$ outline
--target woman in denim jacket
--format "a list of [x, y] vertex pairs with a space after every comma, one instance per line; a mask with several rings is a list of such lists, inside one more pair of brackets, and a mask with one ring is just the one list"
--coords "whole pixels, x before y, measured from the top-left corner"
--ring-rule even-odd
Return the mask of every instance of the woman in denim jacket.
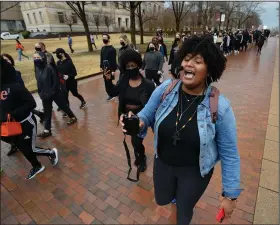
[[[221, 160], [223, 190], [222, 194], [223, 198], [220, 207], [224, 209], [226, 218], [230, 217], [236, 205], [236, 200], [241, 193], [240, 184], [240, 157], [237, 148], [237, 142], [236, 123], [232, 108], [228, 99], [220, 94], [218, 102], [218, 119], [216, 123], [212, 123], [209, 99], [211, 91], [211, 83], [219, 80], [226, 66], [226, 59], [210, 38], [195, 36], [185, 41], [177, 56], [181, 63], [180, 80], [170, 93], [162, 100], [163, 95], [171, 82], [171, 79], [166, 81], [154, 91], [146, 106], [138, 114], [140, 119], [141, 135], [145, 136], [149, 125], [154, 131], [154, 145], [155, 153], [153, 177], [156, 202], [160, 205], [169, 204], [175, 197], [177, 201], [177, 224], [185, 225], [190, 223], [193, 215], [193, 209], [209, 184], [216, 163]], [[120, 120], [123, 126], [122, 117]]]

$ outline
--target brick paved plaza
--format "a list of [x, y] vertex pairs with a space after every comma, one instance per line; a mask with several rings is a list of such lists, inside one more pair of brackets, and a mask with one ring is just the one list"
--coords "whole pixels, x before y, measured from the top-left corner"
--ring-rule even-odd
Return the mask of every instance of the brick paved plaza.
[[[19, 152], [12, 156], [7, 157], [9, 146], [1, 142], [1, 166], [4, 170], [1, 176], [1, 224], [8, 224], [135, 224], [176, 224], [176, 208], [173, 204], [165, 207], [157, 206], [154, 200], [152, 175], [153, 161], [153, 140], [151, 130], [144, 142], [148, 158], [148, 170], [140, 176], [140, 181], [137, 185], [126, 180], [128, 170], [124, 149], [122, 143], [123, 137], [120, 127], [117, 127], [117, 100], [107, 103], [103, 80], [100, 76], [81, 81], [78, 89], [87, 101], [88, 107], [83, 110], [79, 110], [79, 100], [71, 96], [71, 106], [78, 118], [78, 123], [69, 128], [59, 112], [53, 112], [53, 136], [43, 141], [38, 140], [38, 146], [55, 147], [59, 150], [60, 161], [56, 167], [52, 167], [48, 159], [40, 158], [47, 169], [32, 180], [28, 181], [24, 179], [30, 168], [29, 164]], [[270, 38], [263, 48], [261, 57], [256, 57], [256, 49], [251, 49], [245, 53], [241, 52], [238, 56], [229, 56], [226, 71], [217, 86], [224, 95], [228, 97], [232, 104], [236, 116], [238, 133], [238, 146], [241, 157], [242, 185], [244, 189], [238, 201], [237, 208], [234, 212], [232, 218], [224, 222], [235, 224], [253, 224], [262, 167], [263, 156], [266, 139], [278, 142], [272, 138], [279, 133], [278, 128], [272, 127], [271, 138], [267, 136], [267, 130], [269, 115], [274, 68], [276, 61], [277, 38]], [[216, 224], [215, 217], [218, 210], [221, 185], [220, 166], [217, 165], [211, 182], [195, 209], [192, 224]], [[278, 118], [279, 108], [279, 103], [275, 110]], [[278, 179], [278, 171], [275, 171], [275, 179]], [[42, 130], [40, 123], [37, 129]], [[36, 94], [36, 102], [40, 102]]]

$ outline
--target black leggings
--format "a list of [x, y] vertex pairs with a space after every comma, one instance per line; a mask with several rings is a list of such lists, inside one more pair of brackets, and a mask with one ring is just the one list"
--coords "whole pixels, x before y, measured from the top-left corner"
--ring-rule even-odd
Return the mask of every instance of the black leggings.
[[78, 93], [78, 89], [77, 80], [73, 79], [71, 79], [71, 78], [66, 81], [66, 101], [69, 107], [69, 91], [71, 92], [73, 96], [77, 97], [81, 102], [81, 103], [85, 102], [84, 98]]
[[67, 104], [63, 97], [63, 93], [60, 91], [54, 95], [52, 99], [46, 100], [42, 100], [44, 111], [44, 124], [45, 130], [51, 130], [51, 126], [52, 110], [52, 106], [53, 100], [57, 105], [57, 106], [71, 118], [74, 118], [75, 116]]
[[49, 149], [39, 148], [40, 147], [35, 147], [36, 142], [37, 126], [37, 122], [35, 117], [34, 115], [20, 125], [22, 125], [22, 131], [23, 131], [21, 135], [13, 137], [1, 137], [1, 140], [5, 142], [10, 144], [14, 144], [23, 154], [25, 157], [31, 164], [33, 168], [39, 168], [41, 167], [41, 163], [37, 160], [37, 155], [50, 156], [53, 154], [53, 151]]
[[155, 82], [158, 87], [160, 84], [161, 84], [159, 80], [160, 80], [160, 76], [157, 72], [159, 71], [155, 70], [150, 70], [146, 69], [145, 72], [145, 74], [146, 78], [150, 80]]
[[135, 135], [136, 136], [131, 136], [131, 142], [134, 149], [135, 159], [136, 159], [135, 161], [135, 165], [137, 166], [141, 164], [144, 160], [145, 156], [145, 148], [143, 144], [143, 138], [141, 138]]
[[171, 166], [162, 162], [159, 158], [154, 158], [154, 168], [153, 173], [154, 185], [155, 199], [158, 205], [166, 205], [170, 203], [176, 197], [177, 215], [177, 225], [187, 225], [191, 222], [193, 214], [193, 210], [196, 204], [206, 189], [209, 183], [213, 173], [213, 169], [203, 178], [200, 173], [199, 167], [190, 166], [178, 167]]

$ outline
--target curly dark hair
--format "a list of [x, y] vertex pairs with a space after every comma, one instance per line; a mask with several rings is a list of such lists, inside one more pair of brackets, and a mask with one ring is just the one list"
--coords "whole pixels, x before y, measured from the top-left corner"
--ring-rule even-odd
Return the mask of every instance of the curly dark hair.
[[193, 56], [200, 54], [204, 59], [205, 63], [207, 66], [209, 77], [207, 80], [208, 83], [214, 82], [219, 80], [221, 77], [226, 67], [226, 64], [227, 60], [220, 49], [215, 45], [212, 39], [213, 38], [206, 35], [205, 35], [198, 37], [199, 36], [194, 36], [184, 42], [181, 48], [178, 52], [177, 54], [177, 58], [180, 62], [180, 66], [182, 61], [189, 53]]
[[135, 62], [140, 69], [142, 65], [142, 58], [140, 54], [141, 53], [139, 53], [133, 49], [129, 49], [125, 50], [121, 55], [120, 58], [120, 70], [124, 71], [126, 70], [125, 68], [127, 63], [133, 61], [131, 62]]
[[4, 56], [9, 59], [13, 67], [14, 66], [15, 66], [14, 60], [12, 56], [6, 53], [4, 53], [0, 56]]

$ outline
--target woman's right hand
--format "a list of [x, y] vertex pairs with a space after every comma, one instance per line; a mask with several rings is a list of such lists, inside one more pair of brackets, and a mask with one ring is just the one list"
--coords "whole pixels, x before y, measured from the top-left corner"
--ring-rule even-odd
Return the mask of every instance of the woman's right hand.
[[105, 70], [105, 71], [104, 75], [106, 80], [111, 80], [112, 76], [112, 72], [109, 70]]
[[[124, 125], [126, 124], [123, 123], [123, 119], [124, 115], [123, 113], [120, 117], [120, 120], [119, 121], [123, 129], [121, 130], [125, 133], [128, 131], [124, 129]], [[140, 129], [144, 126], [144, 122], [140, 120], [139, 121], [139, 125]], [[129, 118], [133, 115], [135, 115], [130, 111], [129, 110], [128, 116]]]

